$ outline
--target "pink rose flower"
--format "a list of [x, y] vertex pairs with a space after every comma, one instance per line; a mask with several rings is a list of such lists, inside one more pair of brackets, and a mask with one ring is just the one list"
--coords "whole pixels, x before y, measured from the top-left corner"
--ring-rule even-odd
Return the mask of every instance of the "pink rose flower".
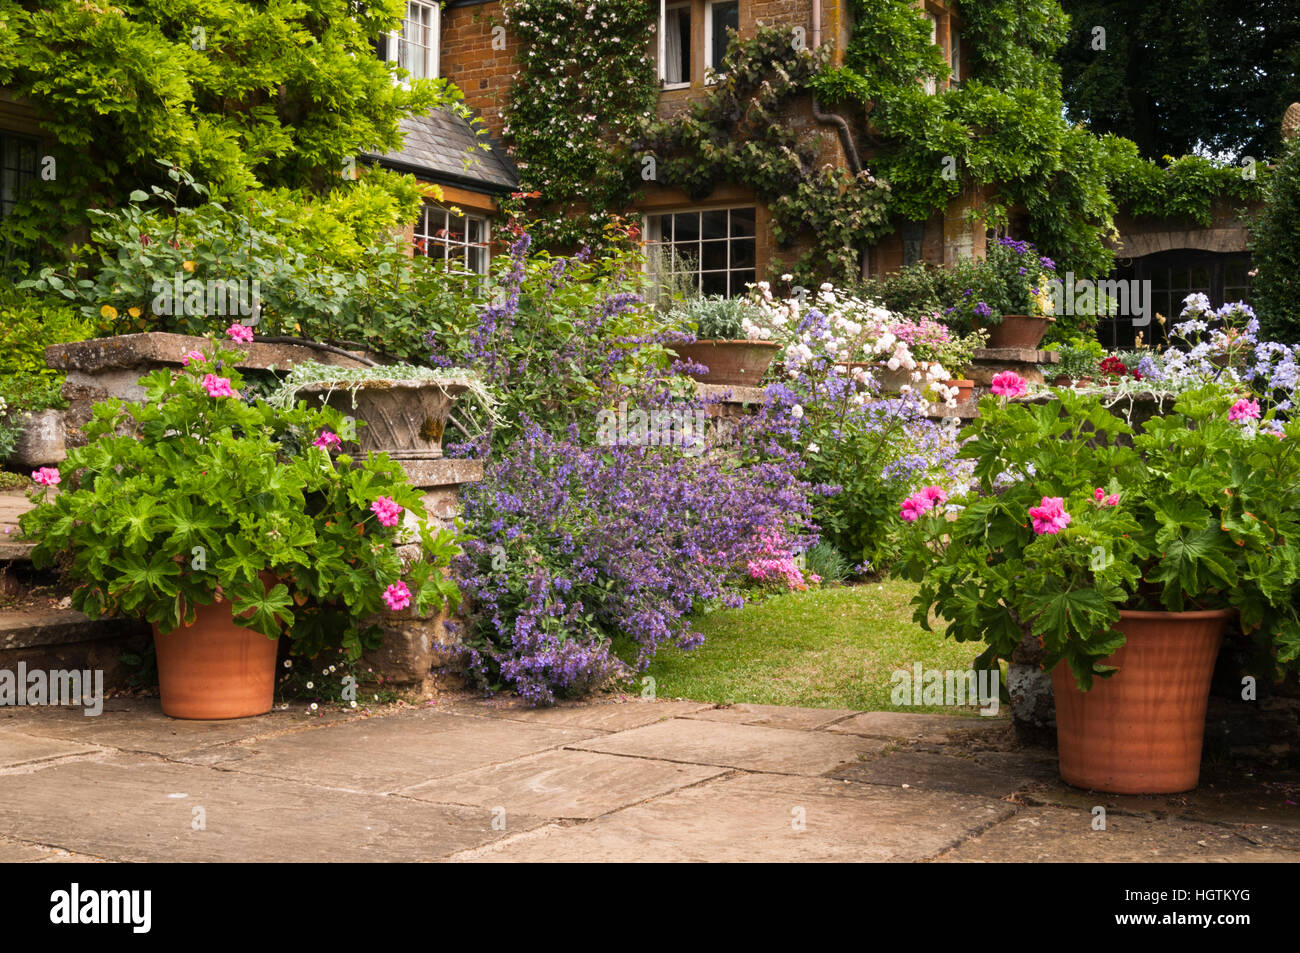
[[58, 485], [61, 481], [61, 476], [59, 472], [56, 468], [46, 467], [42, 467], [32, 472], [31, 477], [33, 481], [39, 485], [46, 486], [51, 486]]
[[206, 359], [202, 352], [195, 350], [190, 350], [181, 356], [181, 362], [183, 366], [187, 366], [192, 362], [201, 363]]
[[1030, 507], [1028, 512], [1033, 522], [1034, 532], [1039, 535], [1058, 533], [1071, 523], [1071, 516], [1063, 510], [1063, 498], [1055, 498], [1043, 497], [1039, 507]]
[[1258, 402], [1254, 400], [1238, 399], [1229, 410], [1228, 419], [1232, 422], [1249, 419], [1257, 419], [1261, 416]]
[[340, 445], [342, 441], [340, 437], [331, 431], [323, 430], [313, 443], [314, 446], [324, 449], [328, 451], [333, 447]]
[[1014, 398], [1023, 395], [1027, 389], [1026, 381], [1013, 371], [1003, 371], [993, 377], [990, 389], [993, 394], [1009, 398]]
[[214, 398], [229, 397], [235, 396], [228, 379], [220, 377], [214, 374], [209, 373], [204, 378], [203, 385], [210, 397]]
[[396, 525], [400, 519], [402, 508], [390, 498], [381, 496], [373, 502], [370, 508], [375, 514], [381, 525], [388, 527]]
[[411, 594], [405, 583], [400, 580], [386, 588], [381, 597], [391, 611], [399, 611], [409, 606], [411, 602]]

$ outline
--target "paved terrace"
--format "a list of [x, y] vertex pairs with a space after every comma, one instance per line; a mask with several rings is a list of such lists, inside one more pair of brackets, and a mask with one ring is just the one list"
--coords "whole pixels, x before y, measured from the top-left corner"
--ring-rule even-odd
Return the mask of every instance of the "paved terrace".
[[[1300, 861], [1300, 783], [1208, 768], [1198, 791], [1177, 797], [1120, 797], [1075, 791], [1058, 782], [1051, 753], [1017, 748], [1005, 719], [617, 700], [537, 710], [465, 697], [364, 715], [286, 710], [258, 718], [224, 722], [182, 722], [163, 717], [154, 699], [109, 699], [98, 718], [74, 709], [0, 708], [0, 861], [1005, 861]], [[1093, 830], [1093, 807], [1106, 806], [1106, 830]]]

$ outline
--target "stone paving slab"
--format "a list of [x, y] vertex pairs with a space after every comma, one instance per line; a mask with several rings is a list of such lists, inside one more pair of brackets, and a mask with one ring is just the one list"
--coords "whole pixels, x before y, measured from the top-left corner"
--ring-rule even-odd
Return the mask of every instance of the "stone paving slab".
[[[433, 804], [416, 800], [336, 791], [315, 786], [200, 767], [174, 764], [136, 755], [122, 755], [110, 760], [70, 762], [33, 773], [0, 776], [0, 830], [17, 839], [117, 861], [430, 861], [507, 836], [507, 831], [494, 831], [489, 810]], [[516, 832], [540, 825], [543, 819], [514, 815], [509, 827]], [[195, 808], [203, 808], [206, 829], [194, 830]]]
[[780, 706], [741, 703], [700, 710], [685, 716], [694, 719], [800, 730], [814, 730], [854, 715], [855, 711], [844, 709], [821, 709], [793, 708]]
[[1300, 852], [1255, 847], [1220, 826], [1167, 822], [1107, 813], [1105, 831], [1092, 830], [1092, 812], [1049, 807], [1029, 807], [937, 859], [944, 862], [1202, 862], [1300, 862]]
[[994, 798], [1002, 798], [1029, 787], [1034, 782], [1056, 777], [1056, 759], [1044, 759], [1031, 756], [996, 753], [971, 757], [956, 757], [924, 751], [904, 750], [882, 756], [871, 761], [848, 765], [831, 773], [831, 777], [858, 782], [925, 790], [949, 791], [973, 794]]
[[169, 757], [179, 756], [205, 748], [348, 720], [357, 717], [341, 711], [315, 715], [299, 705], [287, 710], [277, 709], [264, 716], [218, 721], [194, 721], [171, 719], [162, 714], [157, 698], [105, 699], [102, 714], [87, 717], [81, 708], [46, 706], [38, 708], [0, 708], [0, 731], [11, 725], [20, 726], [24, 733], [49, 738], [88, 742], [103, 746]]
[[714, 708], [711, 704], [685, 701], [653, 701], [631, 700], [620, 702], [576, 703], [564, 703], [548, 708], [530, 708], [520, 702], [504, 703], [494, 700], [476, 700], [457, 703], [442, 710], [460, 714], [499, 718], [505, 720], [545, 725], [566, 726], [604, 732], [616, 732], [644, 726], [668, 719], [708, 710]]
[[6, 729], [0, 729], [0, 770], [27, 767], [44, 762], [81, 755], [101, 753], [102, 749], [89, 745], [39, 737]]
[[592, 818], [727, 773], [726, 768], [682, 764], [572, 750], [554, 750], [431, 781], [399, 792], [402, 796], [443, 803], [504, 808], [508, 817], [517, 812], [554, 818]]
[[747, 774], [703, 784], [573, 827], [547, 827], [493, 849], [482, 850], [461, 859], [494, 862], [544, 861], [701, 862], [918, 861], [937, 855], [976, 831], [1013, 815], [1015, 806], [984, 798], [860, 785], [829, 779]]
[[0, 838], [0, 863], [62, 863], [99, 862], [97, 858], [74, 854], [62, 849], [20, 843]]
[[824, 730], [839, 734], [853, 734], [904, 742], [949, 742], [974, 734], [1010, 732], [1010, 719], [1003, 717], [973, 716], [969, 717], [895, 712], [863, 712], [830, 725]]
[[886, 745], [884, 741], [858, 737], [838, 737], [831, 734], [687, 719], [682, 718], [573, 744], [578, 749], [669, 761], [725, 766], [744, 770], [788, 774], [817, 775], [877, 753]]
[[232, 771], [298, 781], [337, 789], [375, 793], [392, 792], [426, 781], [582, 741], [598, 735], [591, 730], [468, 717], [437, 712], [415, 711], [336, 725], [322, 731], [299, 732], [249, 743], [249, 757], [222, 765]]

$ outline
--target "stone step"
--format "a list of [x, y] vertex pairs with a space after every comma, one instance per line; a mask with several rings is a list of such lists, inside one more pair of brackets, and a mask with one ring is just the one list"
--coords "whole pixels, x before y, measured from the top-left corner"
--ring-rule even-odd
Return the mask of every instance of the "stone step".
[[122, 661], [121, 656], [127, 652], [139, 652], [148, 644], [151, 634], [150, 626], [137, 620], [117, 617], [92, 620], [82, 613], [72, 609], [44, 608], [0, 609], [0, 669], [14, 671], [21, 662], [30, 670], [103, 670], [105, 685], [114, 688], [126, 687], [135, 670]]
[[0, 562], [9, 561], [28, 561], [35, 544], [21, 539], [19, 535], [18, 518], [34, 506], [22, 490], [0, 490]]

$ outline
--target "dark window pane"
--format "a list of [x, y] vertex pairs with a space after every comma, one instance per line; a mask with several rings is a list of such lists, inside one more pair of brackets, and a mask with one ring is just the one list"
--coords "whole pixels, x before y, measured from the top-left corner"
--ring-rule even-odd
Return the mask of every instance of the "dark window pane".
[[1194, 290], [1202, 291], [1208, 293], [1211, 285], [1209, 270], [1206, 266], [1196, 266], [1191, 269], [1191, 281], [1189, 287]]
[[756, 280], [755, 271], [736, 271], [731, 273], [730, 293], [733, 297], [746, 295], [748, 291], [745, 285], [754, 283]]
[[674, 216], [674, 229], [673, 241], [678, 242], [696, 240], [699, 236], [699, 213], [690, 213], [678, 214]]
[[724, 272], [716, 272], [714, 273], [706, 273], [701, 276], [701, 294], [706, 295], [728, 295], [728, 275]]
[[750, 208], [731, 209], [731, 236], [753, 236], [755, 232], [755, 209]]
[[727, 30], [738, 31], [738, 2], [721, 2], [711, 5], [712, 21], [711, 25], [712, 39], [711, 65], [716, 69], [720, 69], [731, 38], [728, 34]]
[[725, 209], [703, 212], [702, 238], [707, 239], [720, 239], [728, 237], [728, 213]]
[[708, 271], [725, 270], [728, 266], [728, 243], [724, 241], [715, 241], [702, 243], [701, 262], [701, 270]]
[[756, 252], [754, 239], [733, 239], [731, 243], [731, 258], [730, 267], [734, 269], [739, 268], [753, 268], [756, 263]]

